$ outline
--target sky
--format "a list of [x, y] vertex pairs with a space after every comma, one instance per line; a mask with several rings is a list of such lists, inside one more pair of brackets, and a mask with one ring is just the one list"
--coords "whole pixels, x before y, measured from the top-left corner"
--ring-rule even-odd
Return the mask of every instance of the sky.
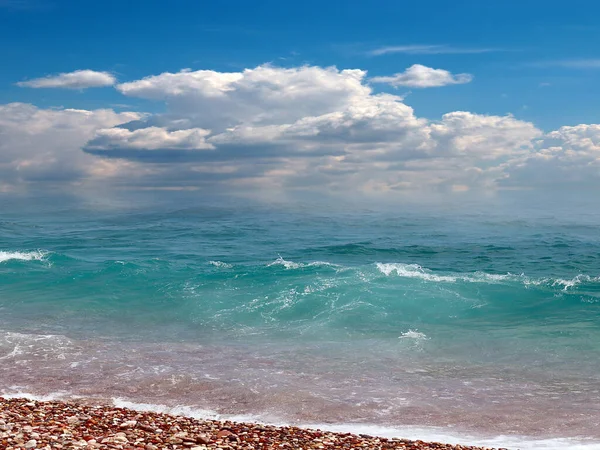
[[55, 191], [103, 194], [110, 191], [189, 191], [205, 196], [220, 194], [253, 198], [359, 198], [379, 199], [476, 196], [489, 197], [508, 193], [566, 193], [594, 196], [600, 186], [600, 24], [600, 3], [590, 0], [429, 1], [425, 2], [340, 0], [291, 2], [271, 1], [175, 1], [0, 0], [0, 192], [6, 195]]

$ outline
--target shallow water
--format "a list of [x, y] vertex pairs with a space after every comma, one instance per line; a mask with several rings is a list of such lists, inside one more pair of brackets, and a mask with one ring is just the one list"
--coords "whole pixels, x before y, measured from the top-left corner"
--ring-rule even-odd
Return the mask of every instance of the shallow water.
[[599, 326], [600, 272], [600, 236], [593, 218], [519, 217], [496, 215], [438, 215], [406, 211], [386, 212], [323, 213], [267, 208], [198, 207], [179, 209], [165, 208], [102, 211], [74, 206], [57, 210], [5, 209], [0, 219], [0, 390], [5, 393], [22, 392], [119, 399], [173, 407], [177, 405], [224, 414], [237, 414], [290, 423], [369, 424], [382, 427], [436, 426], [457, 433], [494, 437], [505, 435], [550, 438], [588, 437], [600, 441], [600, 330]]

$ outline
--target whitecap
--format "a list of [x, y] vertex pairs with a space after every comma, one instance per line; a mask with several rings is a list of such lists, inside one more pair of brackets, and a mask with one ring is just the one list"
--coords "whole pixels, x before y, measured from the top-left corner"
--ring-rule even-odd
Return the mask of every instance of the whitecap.
[[0, 360], [11, 360], [16, 362], [14, 363], [25, 361], [31, 358], [58, 359], [65, 359], [65, 352], [73, 352], [74, 348], [73, 342], [63, 335], [43, 335], [27, 334], [5, 331], [0, 331]]
[[297, 262], [288, 261], [279, 256], [276, 260], [272, 262], [267, 265], [269, 267], [279, 265], [284, 266], [285, 269], [296, 269], [302, 267], [302, 264], [296, 263]]
[[280, 255], [276, 260], [268, 264], [267, 267], [279, 265], [283, 266], [286, 269], [295, 269], [309, 267], [326, 267], [339, 268], [340, 266], [336, 264], [331, 263], [324, 261], [316, 261], [305, 263], [299, 263], [283, 259]]
[[472, 276], [467, 276], [460, 278], [466, 281], [479, 282], [486, 282], [495, 283], [515, 279], [516, 276], [509, 273], [507, 274], [490, 274], [482, 272], [477, 272]]
[[552, 281], [552, 286], [563, 286], [563, 290], [566, 291], [570, 288], [574, 287], [584, 282], [589, 282], [598, 281], [598, 278], [593, 278], [586, 275], [580, 274], [569, 280], [561, 279], [556, 279]]
[[407, 332], [402, 333], [399, 337], [401, 339], [412, 339], [418, 341], [428, 340], [429, 339], [425, 334], [420, 332], [416, 330], [409, 329]]
[[32, 261], [33, 260], [40, 261], [44, 260], [48, 253], [40, 250], [25, 252], [15, 251], [17, 252], [4, 251], [0, 251], [0, 263], [12, 260]]
[[400, 277], [409, 278], [415, 278], [427, 281], [438, 282], [453, 283], [460, 281], [471, 283], [480, 283], [495, 284], [509, 281], [520, 280], [525, 284], [536, 284], [535, 281], [530, 280], [523, 275], [515, 275], [510, 273], [504, 274], [490, 274], [483, 272], [478, 272], [467, 274], [443, 275], [434, 274], [431, 270], [424, 268], [417, 264], [391, 263], [376, 263], [375, 265], [380, 272], [387, 276], [395, 275]]
[[233, 265], [225, 262], [219, 261], [209, 261], [209, 264], [215, 267], [220, 268], [229, 269], [233, 267]]
[[452, 283], [457, 281], [460, 277], [453, 276], [435, 275], [424, 269], [420, 265], [416, 264], [390, 263], [376, 263], [377, 269], [382, 273], [387, 276], [394, 274], [401, 277], [422, 279], [427, 281], [444, 282], [448, 282]]

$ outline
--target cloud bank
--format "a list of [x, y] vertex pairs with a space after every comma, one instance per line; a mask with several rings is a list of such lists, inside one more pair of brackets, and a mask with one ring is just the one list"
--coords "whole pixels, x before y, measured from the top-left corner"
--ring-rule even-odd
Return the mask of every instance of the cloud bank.
[[[255, 196], [303, 193], [338, 196], [417, 196], [467, 191], [480, 193], [565, 185], [600, 185], [600, 125], [584, 124], [544, 133], [533, 124], [510, 115], [496, 116], [463, 111], [449, 112], [436, 121], [417, 116], [401, 96], [376, 91], [365, 71], [309, 66], [282, 68], [265, 65], [237, 72], [202, 70], [159, 74], [115, 86], [124, 96], [141, 98], [166, 105], [162, 114], [117, 113], [106, 109], [91, 111], [59, 109], [46, 110], [19, 103], [0, 106], [0, 161], [1, 191], [47, 186], [115, 186], [128, 189], [197, 189], [207, 193], [216, 191]], [[463, 82], [467, 79], [440, 69], [414, 69], [414, 65], [404, 73], [386, 78], [398, 79], [409, 73], [406, 83], [436, 86]]]
[[107, 72], [99, 72], [91, 70], [78, 70], [70, 73], [61, 73], [57, 75], [38, 78], [17, 83], [18, 87], [39, 88], [51, 88], [74, 89], [83, 89], [95, 87], [102, 87], [111, 86], [116, 83], [116, 78], [111, 74]]
[[7, 192], [23, 190], [29, 188], [45, 189], [49, 188], [68, 189], [84, 180], [103, 179], [110, 175], [112, 165], [84, 153], [80, 148], [100, 130], [143, 118], [140, 114], [131, 112], [117, 113], [109, 109], [102, 109], [93, 111], [70, 109], [41, 109], [29, 104], [17, 103], [0, 105], [0, 184], [0, 191]]

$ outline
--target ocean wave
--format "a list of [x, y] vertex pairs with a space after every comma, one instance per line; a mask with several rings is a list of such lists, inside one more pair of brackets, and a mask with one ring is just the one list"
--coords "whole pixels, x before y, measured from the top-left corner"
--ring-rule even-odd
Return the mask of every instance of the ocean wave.
[[219, 261], [212, 261], [212, 260], [207, 263], [215, 267], [219, 268], [228, 269], [233, 268], [233, 265], [225, 262]]
[[411, 339], [416, 341], [420, 341], [429, 340], [429, 339], [425, 334], [415, 330], [410, 329], [406, 332], [402, 333], [399, 337], [401, 339]]
[[33, 261], [31, 260], [40, 261], [44, 261], [49, 252], [38, 250], [35, 251], [23, 252], [18, 251], [14, 252], [6, 251], [0, 251], [0, 263], [12, 260]]
[[17, 364], [24, 362], [32, 358], [45, 358], [64, 359], [65, 352], [73, 351], [74, 345], [72, 341], [65, 336], [61, 335], [43, 335], [18, 333], [16, 332], [0, 331], [0, 360], [10, 360]]
[[595, 283], [600, 282], [600, 277], [594, 277], [583, 274], [579, 274], [569, 279], [545, 277], [535, 278], [527, 276], [524, 274], [491, 274], [483, 272], [477, 272], [466, 274], [462, 273], [449, 275], [450, 274], [435, 274], [432, 271], [417, 264], [393, 263], [376, 263], [375, 266], [379, 272], [387, 276], [393, 275], [404, 278], [414, 278], [432, 282], [454, 283], [458, 282], [499, 284], [507, 282], [517, 282], [527, 286], [538, 286], [561, 287], [565, 291], [585, 283]]
[[410, 278], [416, 278], [428, 281], [453, 283], [459, 281], [489, 283], [495, 283], [519, 278], [519, 276], [511, 274], [489, 274], [482, 272], [475, 272], [471, 274], [441, 275], [436, 274], [429, 270], [417, 264], [391, 263], [376, 263], [375, 265], [380, 272], [387, 276], [394, 274], [401, 277]]
[[409, 278], [419, 278], [427, 281], [444, 282], [448, 282], [452, 283], [458, 280], [458, 277], [446, 275], [436, 275], [416, 264], [390, 263], [376, 263], [375, 265], [380, 272], [387, 276], [389, 276], [395, 273], [397, 276]]
[[580, 274], [569, 280], [562, 279], [558, 279], [552, 280], [552, 286], [563, 286], [563, 290], [567, 290], [567, 289], [578, 285], [582, 283], [589, 282], [596, 282], [600, 280], [600, 278], [596, 277], [591, 277], [587, 275]]
[[[444, 442], [456, 445], [475, 445], [498, 448], [507, 447], [511, 448], [556, 450], [568, 448], [580, 450], [600, 450], [600, 443], [594, 439], [562, 437], [547, 438], [522, 435], [510, 435], [478, 434], [457, 430], [432, 426], [412, 426], [408, 425], [394, 426], [379, 424], [357, 422], [347, 423], [338, 423], [296, 422], [294, 425], [304, 429], [325, 430], [332, 432], [345, 433], [364, 434], [392, 439], [401, 439], [424, 440], [430, 442]], [[186, 416], [201, 420], [227, 420], [277, 426], [290, 426], [289, 419], [272, 414], [222, 414], [215, 411], [194, 406], [181, 405], [173, 406], [137, 402], [115, 396], [112, 400], [114, 406], [144, 412], [148, 411]]]
[[339, 265], [323, 261], [316, 261], [305, 263], [299, 263], [291, 261], [286, 260], [279, 256], [276, 260], [268, 264], [267, 263], [267, 267], [278, 266], [282, 266], [286, 269], [296, 269], [308, 267], [331, 267], [336, 268], [340, 267]]
[[[553, 437], [476, 433], [458, 429], [451, 429], [433, 426], [392, 425], [363, 422], [323, 422], [291, 421], [285, 417], [280, 417], [272, 413], [225, 414], [195, 405], [178, 404], [174, 406], [156, 403], [145, 403], [120, 397], [112, 397], [111, 401], [115, 408], [124, 408], [141, 412], [151, 412], [183, 416], [201, 420], [209, 420], [232, 421], [240, 423], [251, 423], [259, 425], [285, 427], [293, 425], [304, 429], [343, 433], [363, 434], [391, 439], [401, 439], [420, 440], [428, 442], [443, 442], [455, 445], [475, 445], [490, 448], [519, 448], [525, 450], [535, 449], [560, 450], [567, 448], [575, 450], [600, 450], [600, 443], [595, 439], [580, 437]], [[65, 401], [83, 399], [95, 401], [93, 397], [77, 395], [68, 391], [58, 390], [48, 394], [32, 394], [23, 386], [14, 386], [8, 389], [0, 390], [0, 394], [6, 399], [23, 398], [36, 401]]]

